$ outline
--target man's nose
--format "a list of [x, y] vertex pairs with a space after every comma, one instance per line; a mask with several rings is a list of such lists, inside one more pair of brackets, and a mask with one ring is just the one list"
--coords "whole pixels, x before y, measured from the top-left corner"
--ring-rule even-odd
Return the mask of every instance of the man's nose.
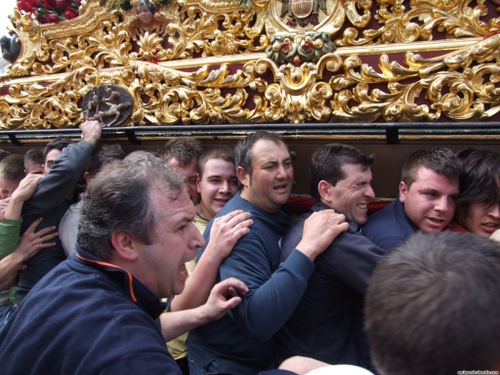
[[497, 219], [500, 219], [500, 204], [499, 202], [495, 202], [491, 207], [488, 213], [491, 216]]
[[449, 207], [450, 199], [448, 196], [441, 196], [440, 198], [436, 200], [435, 207], [436, 210], [445, 212], [448, 211]]
[[221, 193], [228, 193], [230, 191], [229, 186], [229, 182], [227, 181], [224, 182], [223, 181], [219, 189]]
[[373, 189], [371, 185], [368, 185], [366, 189], [365, 190], [365, 196], [370, 197], [368, 198], [373, 199], [375, 198], [375, 194]]

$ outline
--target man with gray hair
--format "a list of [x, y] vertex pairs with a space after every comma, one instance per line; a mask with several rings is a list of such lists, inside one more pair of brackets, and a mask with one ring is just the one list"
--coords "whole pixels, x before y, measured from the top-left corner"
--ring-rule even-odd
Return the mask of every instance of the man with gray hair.
[[106, 166], [90, 183], [85, 194], [79, 227], [77, 254], [57, 267], [39, 282], [19, 307], [0, 335], [0, 361], [10, 374], [47, 374], [58, 373], [87, 374], [147, 373], [162, 374], [181, 374], [164, 343], [186, 331], [220, 317], [240, 302], [247, 289], [243, 283], [232, 278], [215, 285], [206, 304], [195, 309], [165, 314], [166, 306], [160, 299], [182, 293], [187, 275], [184, 263], [193, 258], [198, 248], [206, 243], [192, 222], [196, 213], [184, 184], [184, 179], [160, 159], [152, 155], [144, 155], [131, 161], [115, 161]]

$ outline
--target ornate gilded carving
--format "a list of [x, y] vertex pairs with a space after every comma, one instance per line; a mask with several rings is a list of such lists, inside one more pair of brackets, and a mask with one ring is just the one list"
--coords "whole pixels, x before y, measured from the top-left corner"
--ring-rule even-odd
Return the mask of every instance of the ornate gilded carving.
[[282, 65], [286, 63], [292, 63], [297, 66], [305, 62], [318, 62], [321, 57], [335, 50], [335, 46], [326, 32], [321, 32], [317, 33], [309, 32], [302, 37], [298, 37], [296, 41], [294, 35], [289, 35], [277, 34], [271, 37], [270, 45], [266, 50], [266, 56], [277, 64]]
[[[252, 7], [242, 7], [239, 1], [184, 0], [156, 3], [155, 15], [150, 22], [139, 19], [136, 10], [139, 0], [132, 1], [133, 8], [128, 12], [115, 5], [115, 0], [101, 7], [98, 0], [88, 0], [81, 9], [79, 17], [56, 25], [42, 24], [15, 9], [10, 17], [22, 43], [21, 54], [1, 77], [0, 120], [2, 129], [33, 129], [74, 127], [84, 119], [83, 97], [100, 85], [117, 85], [127, 89], [133, 97], [132, 115], [122, 126], [146, 125], [292, 122], [436, 121], [442, 119], [454, 121], [482, 121], [498, 114], [500, 104], [499, 69], [500, 21], [484, 1], [449, 0], [380, 0], [376, 3], [369, 0], [322, 0], [284, 3], [277, 0], [252, 0]], [[290, 22], [291, 17], [302, 21]]]

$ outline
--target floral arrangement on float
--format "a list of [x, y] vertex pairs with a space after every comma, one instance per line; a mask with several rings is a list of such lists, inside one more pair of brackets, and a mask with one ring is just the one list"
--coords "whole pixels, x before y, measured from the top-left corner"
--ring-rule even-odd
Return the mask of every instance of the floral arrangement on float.
[[20, 12], [29, 13], [42, 24], [49, 23], [57, 23], [60, 21], [69, 20], [75, 18], [79, 15], [79, 11], [81, 3], [81, 0], [17, 0], [17, 5]]

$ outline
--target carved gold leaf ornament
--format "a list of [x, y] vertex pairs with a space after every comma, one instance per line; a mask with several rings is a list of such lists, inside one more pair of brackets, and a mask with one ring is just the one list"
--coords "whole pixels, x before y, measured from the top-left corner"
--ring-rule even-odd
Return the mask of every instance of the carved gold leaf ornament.
[[252, 1], [252, 7], [241, 7], [238, 1], [181, 0], [158, 6], [157, 12], [167, 22], [158, 29], [139, 29], [134, 40], [130, 26], [135, 14], [113, 6], [113, 0], [101, 7], [97, 1], [89, 0], [83, 5], [78, 18], [55, 25], [43, 25], [15, 9], [11, 17], [23, 46], [20, 56], [0, 79], [3, 89], [0, 99], [0, 129], [40, 129], [76, 127], [83, 119], [81, 103], [86, 93], [99, 85], [114, 84], [128, 89], [134, 101], [132, 117], [122, 126], [142, 125], [305, 122], [437, 121], [444, 118], [455, 121], [483, 121], [499, 113], [500, 94], [499, 51], [499, 18], [492, 18], [484, 2], [453, 0], [373, 1], [363, 0], [325, 1], [326, 12], [318, 8], [318, 25], [294, 26], [286, 25], [291, 13], [280, 17], [282, 3], [278, 1]]

